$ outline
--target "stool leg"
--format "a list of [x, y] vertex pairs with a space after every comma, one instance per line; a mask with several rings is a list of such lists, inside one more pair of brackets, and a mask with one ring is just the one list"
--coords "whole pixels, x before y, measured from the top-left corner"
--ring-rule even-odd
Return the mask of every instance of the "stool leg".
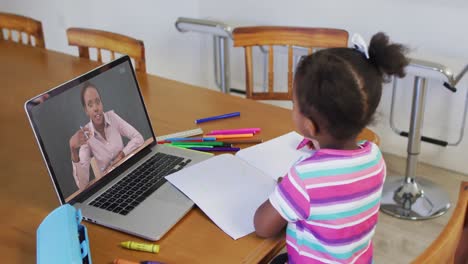
[[229, 46], [228, 39], [224, 37], [214, 36], [214, 68], [215, 80], [216, 84], [220, 90], [224, 93], [229, 93], [230, 89], [230, 68], [229, 63], [230, 65], [229, 52]]
[[387, 177], [383, 189], [381, 205], [381, 210], [386, 213], [395, 217], [413, 220], [420, 220], [433, 218], [444, 214], [450, 207], [448, 196], [442, 189], [430, 181], [425, 179], [415, 179], [416, 172], [421, 140], [421, 131], [424, 114], [425, 95], [426, 87], [426, 79], [418, 76], [415, 77], [411, 116], [409, 131], [407, 154], [408, 152], [405, 177]]

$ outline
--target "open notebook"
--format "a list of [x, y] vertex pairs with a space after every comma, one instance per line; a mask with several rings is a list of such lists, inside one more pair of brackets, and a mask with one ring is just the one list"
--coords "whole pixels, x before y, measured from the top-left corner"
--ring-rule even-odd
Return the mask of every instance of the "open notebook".
[[234, 155], [230, 154], [224, 154], [216, 156], [171, 175], [166, 178], [193, 201], [202, 210], [226, 233], [234, 239], [242, 237], [254, 231], [253, 218], [256, 210], [269, 196], [275, 188], [277, 179], [285, 175], [291, 166], [299, 160], [312, 155], [312, 150], [305, 148], [296, 151], [296, 148], [303, 138], [297, 132], [291, 132], [263, 143], [241, 150]]

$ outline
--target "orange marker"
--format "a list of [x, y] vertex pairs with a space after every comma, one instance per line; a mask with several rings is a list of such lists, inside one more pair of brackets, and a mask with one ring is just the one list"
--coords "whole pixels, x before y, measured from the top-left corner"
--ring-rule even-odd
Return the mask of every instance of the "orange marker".
[[261, 143], [264, 141], [261, 139], [245, 139], [239, 140], [233, 139], [235, 140], [222, 140], [222, 142], [229, 144], [250, 144]]
[[114, 259], [113, 264], [138, 264], [140, 263], [136, 262], [120, 259]]

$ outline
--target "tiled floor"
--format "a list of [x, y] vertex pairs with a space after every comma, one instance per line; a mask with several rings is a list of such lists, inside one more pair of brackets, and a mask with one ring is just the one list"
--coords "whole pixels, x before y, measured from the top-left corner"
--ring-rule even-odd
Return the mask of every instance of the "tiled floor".
[[[395, 218], [380, 212], [379, 221], [374, 239], [374, 263], [381, 264], [401, 264], [409, 263], [423, 251], [438, 235], [450, 218], [453, 209], [451, 208], [446, 214], [434, 219], [422, 221], [410, 221]], [[451, 202], [456, 203], [459, 187], [461, 181], [468, 181], [468, 175], [461, 174], [421, 163], [418, 163], [417, 177], [429, 179], [448, 192]], [[384, 153], [384, 157], [387, 165], [387, 177], [398, 176], [404, 175], [407, 159]]]

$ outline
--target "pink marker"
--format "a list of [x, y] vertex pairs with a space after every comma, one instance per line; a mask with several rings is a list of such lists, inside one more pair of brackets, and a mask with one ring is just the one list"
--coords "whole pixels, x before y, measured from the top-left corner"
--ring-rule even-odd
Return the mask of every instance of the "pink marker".
[[303, 148], [305, 146], [310, 142], [310, 140], [306, 138], [304, 138], [299, 144], [296, 149], [298, 150]]
[[241, 128], [243, 129], [238, 129], [220, 130], [213, 130], [209, 133], [206, 135], [214, 135], [231, 134], [248, 134], [250, 133], [255, 134], [261, 131], [261, 129], [259, 128]]

